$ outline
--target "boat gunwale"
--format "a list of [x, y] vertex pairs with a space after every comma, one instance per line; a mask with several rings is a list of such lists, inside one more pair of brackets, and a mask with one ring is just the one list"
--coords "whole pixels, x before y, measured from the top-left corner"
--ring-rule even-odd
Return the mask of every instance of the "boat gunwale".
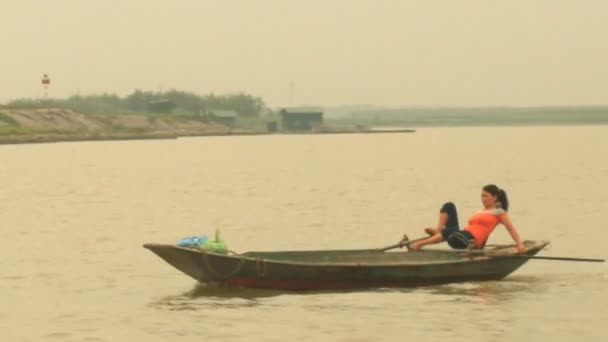
[[[480, 262], [494, 259], [514, 259], [521, 255], [526, 256], [529, 254], [513, 254], [501, 255], [481, 254], [482, 250], [467, 251], [465, 250], [456, 250], [428, 249], [425, 251], [430, 251], [460, 255], [460, 259], [417, 262], [366, 263], [348, 262], [310, 262], [284, 261], [273, 259], [249, 257], [242, 254], [221, 254], [188, 247], [182, 247], [170, 244], [161, 244], [147, 243], [142, 246], [155, 252], [149, 247], [157, 247], [175, 249], [202, 255], [209, 255], [215, 257], [233, 259], [236, 261], [241, 261], [262, 262], [271, 264], [312, 267], [402, 267], [406, 266], [411, 267], [423, 267], [433, 265], [458, 264]], [[547, 246], [550, 242], [541, 240], [539, 241], [532, 241], [536, 244], [529, 251], [535, 251], [535, 254]], [[378, 249], [354, 249], [352, 250], [331, 250], [334, 251], [376, 251], [379, 253], [388, 253]], [[298, 252], [296, 251], [276, 251], [279, 252]], [[255, 253], [253, 250], [245, 253]], [[401, 252], [405, 254], [411, 252]], [[503, 246], [508, 247], [508, 245]]]

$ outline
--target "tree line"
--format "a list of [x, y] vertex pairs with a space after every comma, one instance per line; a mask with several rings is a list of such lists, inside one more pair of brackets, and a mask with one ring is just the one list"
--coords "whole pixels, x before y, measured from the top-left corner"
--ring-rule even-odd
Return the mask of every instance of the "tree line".
[[174, 90], [157, 92], [136, 90], [130, 94], [123, 97], [113, 94], [74, 95], [64, 99], [19, 99], [11, 101], [0, 107], [17, 109], [56, 108], [69, 109], [83, 113], [96, 114], [118, 114], [128, 112], [159, 112], [202, 115], [215, 110], [234, 110], [240, 117], [257, 117], [268, 108], [261, 98], [244, 93], [221, 95], [210, 94], [206, 95], [200, 95], [190, 92]]

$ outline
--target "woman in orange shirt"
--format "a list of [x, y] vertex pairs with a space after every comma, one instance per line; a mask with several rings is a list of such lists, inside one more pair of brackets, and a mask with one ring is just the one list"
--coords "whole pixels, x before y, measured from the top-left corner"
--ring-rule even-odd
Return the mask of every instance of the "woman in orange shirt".
[[428, 227], [424, 231], [432, 237], [412, 243], [409, 248], [413, 250], [418, 250], [426, 245], [439, 243], [445, 241], [454, 249], [463, 249], [468, 247], [471, 243], [477, 248], [483, 248], [489, 236], [497, 225], [501, 223], [504, 225], [515, 242], [519, 252], [523, 254], [526, 250], [521, 240], [517, 231], [513, 225], [508, 214], [509, 203], [505, 192], [493, 184], [482, 187], [481, 199], [484, 209], [474, 214], [470, 217], [467, 225], [463, 231], [459, 229], [458, 219], [455, 205], [450, 202], [444, 204], [440, 210], [439, 221], [436, 228]]

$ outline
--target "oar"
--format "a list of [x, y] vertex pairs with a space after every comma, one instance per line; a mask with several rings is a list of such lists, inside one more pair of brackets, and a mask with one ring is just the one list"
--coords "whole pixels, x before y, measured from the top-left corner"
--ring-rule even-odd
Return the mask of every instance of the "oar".
[[524, 258], [531, 259], [552, 260], [559, 261], [568, 261], [587, 262], [605, 262], [605, 259], [582, 258], [562, 257], [537, 256], [519, 255], [513, 255], [512, 257]]
[[405, 234], [401, 242], [396, 244], [384, 247], [379, 249], [381, 251], [386, 251], [397, 248], [401, 248], [409, 246], [411, 243], [422, 240], [426, 239], [427, 237], [420, 238], [413, 240], [409, 240], [408, 236], [406, 235]]
[[500, 258], [511, 257], [530, 259], [550, 260], [559, 261], [565, 261], [586, 262], [605, 262], [605, 259], [584, 258], [564, 257], [539, 256], [535, 256], [522, 254], [513, 254], [509, 255], [509, 254], [505, 255], [487, 254], [482, 250], [476, 250], [472, 251], [457, 251], [460, 253], [475, 254], [479, 256], [496, 257]]
[[[479, 250], [475, 251], [471, 250], [472, 251], [452, 251], [458, 253], [477, 254], [481, 256], [494, 257], [513, 257], [531, 259], [549, 260], [558, 261], [588, 262], [605, 262], [605, 259], [584, 258], [562, 257], [538, 256], [534, 256], [522, 254], [506, 255], [498, 255], [486, 254], [484, 250]], [[429, 237], [418, 238], [414, 240], [410, 240], [405, 234], [403, 240], [399, 243], [381, 248], [378, 250], [382, 251], [386, 251], [397, 248], [408, 247], [411, 243], [425, 239]]]

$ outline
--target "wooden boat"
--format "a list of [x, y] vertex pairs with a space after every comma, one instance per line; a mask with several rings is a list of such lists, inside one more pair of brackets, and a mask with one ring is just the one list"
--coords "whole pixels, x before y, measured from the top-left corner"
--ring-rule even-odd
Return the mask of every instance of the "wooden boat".
[[386, 252], [381, 249], [254, 252], [239, 254], [216, 254], [193, 248], [187, 248], [163, 244], [144, 244], [145, 248], [149, 249], [174, 267], [198, 281], [203, 283], [216, 282], [246, 287], [294, 290], [338, 289], [380, 287], [411, 287], [456, 282], [502, 279], [519, 268], [547, 245], [549, 241], [526, 241], [527, 254], [518, 254], [514, 245], [500, 245], [488, 246], [482, 250], [458, 251], [453, 250], [429, 249], [413, 252], [400, 251]]

